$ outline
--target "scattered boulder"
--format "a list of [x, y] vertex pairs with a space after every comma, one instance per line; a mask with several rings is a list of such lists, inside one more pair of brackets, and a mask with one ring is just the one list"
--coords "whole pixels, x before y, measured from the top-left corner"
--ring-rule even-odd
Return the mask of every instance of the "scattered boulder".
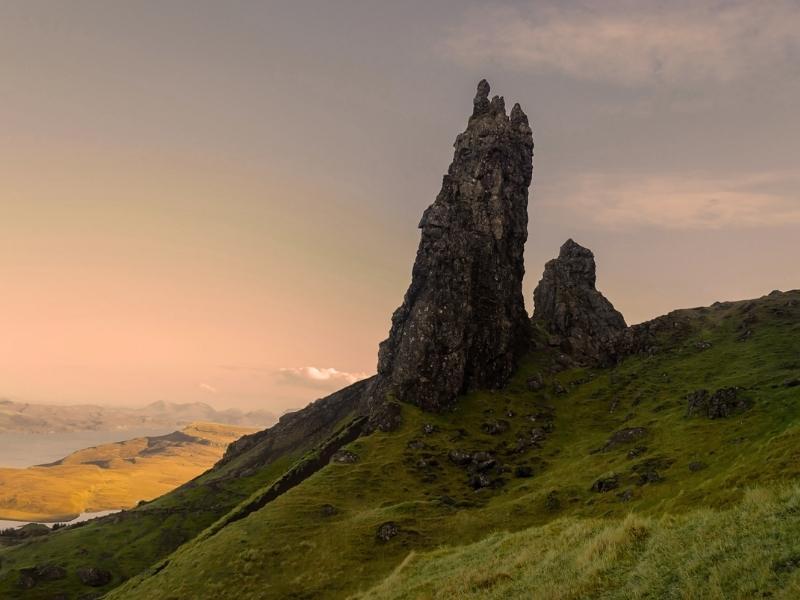
[[500, 435], [508, 431], [510, 427], [510, 423], [505, 420], [500, 419], [492, 422], [484, 423], [482, 426], [482, 430], [486, 433], [492, 435]]
[[425, 457], [418, 460], [416, 464], [417, 468], [423, 469], [427, 469], [438, 466], [438, 461], [433, 458], [425, 458]]
[[425, 423], [422, 428], [424, 436], [425, 435], [431, 435], [437, 432], [438, 428], [435, 424]]
[[493, 485], [495, 481], [490, 476], [485, 473], [475, 473], [470, 476], [469, 480], [469, 484], [472, 488], [476, 490], [489, 487]]
[[453, 449], [448, 453], [448, 457], [450, 461], [459, 466], [466, 466], [472, 462], [472, 454], [463, 450]]
[[688, 468], [690, 472], [697, 472], [705, 469], [709, 466], [707, 464], [701, 461], [693, 461], [688, 464]]
[[703, 389], [697, 390], [687, 395], [687, 418], [698, 415], [713, 419], [726, 418], [748, 409], [750, 405], [749, 401], [742, 397], [741, 388], [733, 387], [718, 389], [712, 394], [707, 390]]
[[541, 280], [534, 292], [534, 322], [541, 323], [550, 335], [552, 342], [557, 343], [565, 353], [581, 362], [596, 363], [604, 362], [615, 337], [627, 328], [624, 318], [596, 288], [596, 266], [593, 253], [570, 239], [562, 245], [558, 258], [547, 263]]
[[639, 457], [647, 451], [647, 446], [636, 446], [627, 452], [627, 458], [631, 459]]
[[106, 585], [111, 582], [112, 578], [111, 572], [107, 570], [95, 567], [82, 567], [77, 570], [78, 577], [83, 584], [93, 587], [100, 587]]
[[423, 441], [417, 438], [410, 440], [407, 444], [407, 448], [415, 450], [422, 450], [429, 449], [429, 446]]
[[616, 495], [618, 496], [620, 502], [628, 502], [632, 500], [634, 496], [634, 493], [632, 489], [629, 488]]
[[478, 451], [471, 453], [460, 450], [454, 449], [447, 454], [450, 461], [459, 466], [466, 469], [468, 476], [468, 484], [475, 489], [479, 489], [489, 487], [495, 487], [501, 484], [502, 480], [496, 476], [504, 472], [504, 468], [500, 466], [492, 453], [484, 451]]
[[529, 391], [538, 391], [544, 389], [544, 382], [541, 373], [537, 373], [537, 374], [531, 377], [526, 380], [526, 384]]
[[783, 387], [791, 388], [800, 386], [800, 377], [796, 377], [798, 378], [792, 378], [787, 380], [783, 383]]
[[645, 427], [633, 427], [623, 429], [616, 432], [609, 438], [601, 449], [603, 452], [611, 450], [619, 446], [629, 444], [637, 441], [647, 436], [649, 432]]
[[344, 450], [339, 450], [332, 455], [330, 462], [338, 464], [353, 464], [359, 461], [359, 456], [355, 453], [351, 451], [342, 449]]
[[533, 476], [533, 470], [530, 466], [524, 465], [516, 465], [514, 472], [515, 477], [520, 478], [528, 478]]
[[596, 480], [592, 485], [590, 489], [594, 492], [603, 493], [610, 491], [619, 487], [619, 478], [617, 474], [612, 474], [612, 475]]
[[484, 472], [495, 467], [498, 463], [489, 452], [477, 452], [472, 455], [472, 470], [478, 472]]
[[385, 522], [378, 527], [376, 533], [376, 538], [383, 542], [387, 542], [399, 534], [399, 529], [397, 525], [393, 522]]
[[473, 388], [496, 389], [506, 384], [530, 340], [530, 326], [522, 292], [524, 246], [527, 236], [527, 202], [532, 173], [533, 133], [519, 104], [507, 116], [502, 96], [489, 99], [490, 85], [484, 80], [479, 83], [467, 129], [456, 138], [454, 157], [435, 202], [424, 212], [420, 224], [422, 232], [411, 281], [402, 305], [394, 312], [389, 338], [380, 344], [377, 373], [398, 400], [410, 402], [432, 412], [451, 407], [459, 395]]
[[636, 483], [640, 486], [653, 483], [657, 483], [664, 480], [659, 471], [669, 468], [674, 461], [663, 456], [659, 456], [647, 459], [633, 466], [632, 471], [637, 477]]
[[63, 579], [67, 576], [66, 570], [61, 566], [49, 564], [39, 565], [33, 567], [20, 569], [20, 575], [18, 581], [18, 585], [24, 589], [31, 589], [41, 582], [48, 582]]
[[774, 562], [772, 563], [772, 570], [776, 573], [788, 573], [794, 571], [800, 567], [800, 555], [793, 555]]
[[545, 507], [548, 511], [552, 512], [556, 512], [561, 508], [561, 504], [559, 496], [557, 491], [553, 490], [546, 495], [545, 501]]

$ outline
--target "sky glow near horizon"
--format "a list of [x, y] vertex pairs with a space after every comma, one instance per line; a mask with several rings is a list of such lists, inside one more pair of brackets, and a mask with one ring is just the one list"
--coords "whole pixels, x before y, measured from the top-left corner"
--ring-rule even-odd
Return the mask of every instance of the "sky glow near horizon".
[[410, 280], [421, 213], [434, 199], [452, 156], [452, 142], [466, 124], [476, 83], [485, 76], [509, 106], [519, 101], [533, 123], [535, 150], [524, 290], [528, 309], [544, 264], [569, 236], [595, 251], [599, 287], [632, 324], [683, 307], [800, 287], [800, 122], [795, 113], [800, 101], [800, 5], [794, 1], [758, 2], [468, 2], [225, 2], [196, 1], [117, 3], [82, 0], [68, 3], [41, 0], [0, 5], [0, 278], [0, 397], [43, 403], [145, 404], [156, 400], [208, 402], [218, 408], [283, 410], [301, 405], [375, 371], [377, 348]]

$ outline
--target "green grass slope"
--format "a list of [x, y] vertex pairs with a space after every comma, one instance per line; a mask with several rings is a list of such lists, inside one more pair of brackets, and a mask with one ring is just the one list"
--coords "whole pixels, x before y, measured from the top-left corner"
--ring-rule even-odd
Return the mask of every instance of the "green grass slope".
[[456, 598], [467, 600], [503, 600], [508, 598], [633, 600], [638, 599], [739, 599], [770, 598], [790, 600], [800, 596], [800, 486], [784, 491], [751, 490], [732, 510], [700, 509], [682, 516], [644, 517], [632, 513], [620, 520], [567, 518], [515, 533], [495, 534], [475, 544], [418, 555], [412, 554], [380, 584], [357, 598], [377, 600], [442, 600]]
[[[194, 480], [159, 498], [133, 509], [24, 541], [0, 538], [0, 598], [51, 599], [55, 597], [78, 598], [110, 590], [169, 554], [223, 517], [252, 495], [279, 478], [301, 457], [353, 418], [348, 412], [350, 396], [359, 392], [357, 384], [337, 393], [331, 409], [330, 404], [314, 422], [315, 428], [310, 427], [307, 419], [298, 426], [291, 414], [271, 430], [282, 432], [278, 437], [261, 432], [236, 442], [239, 447], [219, 464]], [[63, 576], [49, 580], [44, 578], [29, 588], [21, 583], [23, 569], [56, 566], [63, 570]], [[88, 586], [79, 579], [78, 571], [88, 567], [105, 570], [111, 574], [110, 582], [96, 588]], [[3, 542], [15, 544], [3, 547]]]
[[[652, 353], [630, 356], [615, 368], [553, 371], [554, 352], [544, 349], [532, 353], [506, 390], [468, 394], [451, 414], [431, 415], [405, 405], [401, 430], [362, 437], [347, 447], [360, 458], [354, 463], [331, 464], [248, 516], [204, 533], [109, 594], [116, 599], [259, 598], [434, 597], [506, 597], [579, 598], [622, 590], [645, 597], [695, 597], [690, 585], [704, 584], [708, 597], [745, 597], [749, 590], [778, 590], [785, 596], [796, 589], [795, 556], [797, 490], [771, 492], [796, 480], [800, 470], [800, 388], [790, 383], [800, 376], [800, 291], [745, 302], [724, 303], [708, 308], [677, 311], [660, 320]], [[687, 415], [687, 395], [702, 388], [714, 392], [734, 386], [747, 409], [721, 419]], [[499, 464], [488, 471], [498, 484], [474, 491], [467, 471], [448, 458], [451, 450], [491, 452]], [[388, 522], [397, 533], [385, 542], [375, 535]], [[498, 548], [520, 560], [494, 561], [491, 554]], [[525, 381], [540, 373], [542, 388], [531, 392]], [[601, 478], [617, 485], [606, 492], [592, 489]], [[636, 428], [635, 433], [608, 444], [615, 432]], [[506, 431], [488, 431], [497, 419], [509, 423]], [[518, 572], [535, 563], [539, 565], [522, 579]], [[652, 576], [659, 582], [650, 589], [642, 582]], [[517, 442], [531, 438], [536, 428], [536, 444]], [[674, 562], [663, 562], [664, 554], [674, 553]]]

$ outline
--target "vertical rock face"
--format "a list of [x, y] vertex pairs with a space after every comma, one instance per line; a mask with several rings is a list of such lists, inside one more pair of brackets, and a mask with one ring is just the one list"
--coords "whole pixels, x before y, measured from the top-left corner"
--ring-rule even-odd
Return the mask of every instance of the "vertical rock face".
[[593, 253], [570, 239], [561, 247], [559, 256], [546, 264], [543, 276], [534, 292], [534, 321], [542, 324], [555, 341], [563, 350], [579, 360], [594, 362], [602, 362], [614, 338], [627, 328], [624, 318], [596, 288], [596, 267]]
[[455, 139], [455, 154], [435, 202], [424, 212], [419, 226], [422, 231], [411, 283], [402, 304], [393, 315], [389, 338], [380, 345], [378, 372], [386, 386], [398, 399], [435, 411], [451, 405], [459, 394], [476, 387], [500, 387], [508, 380], [531, 335], [521, 287], [524, 272], [523, 251], [527, 235], [527, 198], [532, 175], [532, 133], [526, 116], [517, 104], [507, 116], [502, 96], [489, 99], [489, 84], [484, 80], [479, 83], [467, 129]]

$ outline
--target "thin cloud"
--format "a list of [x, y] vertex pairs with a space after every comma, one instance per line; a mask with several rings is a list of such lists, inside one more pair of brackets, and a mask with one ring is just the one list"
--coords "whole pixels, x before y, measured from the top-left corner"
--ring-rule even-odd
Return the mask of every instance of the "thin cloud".
[[567, 210], [572, 215], [588, 219], [592, 226], [608, 229], [619, 229], [639, 226], [663, 229], [709, 229], [770, 227], [800, 224], [800, 199], [788, 191], [800, 189], [800, 176], [789, 173], [767, 173], [721, 178], [698, 175], [674, 176], [625, 176], [596, 173], [581, 176], [562, 190], [551, 190], [548, 196], [552, 199], [543, 203], [546, 208], [554, 211]]
[[207, 383], [201, 383], [200, 385], [199, 383], [199, 388], [203, 390], [213, 394], [217, 393], [217, 388], [216, 388], [211, 385]]
[[689, 2], [625, 2], [598, 9], [591, 6], [569, 7], [557, 2], [531, 4], [528, 9], [487, 7], [468, 11], [462, 21], [448, 32], [442, 49], [452, 59], [471, 66], [500, 63], [518, 68], [562, 73], [576, 79], [605, 81], [629, 85], [712, 81], [727, 82], [757, 71], [796, 61], [800, 44], [797, 34], [800, 29], [800, 8], [792, 1], [756, 2], [728, 2], [693, 0]]
[[278, 382], [286, 384], [302, 385], [306, 387], [321, 388], [330, 389], [349, 385], [367, 377], [367, 373], [353, 373], [341, 371], [334, 368], [319, 368], [311, 366], [304, 367], [292, 367], [280, 368], [278, 372]]

